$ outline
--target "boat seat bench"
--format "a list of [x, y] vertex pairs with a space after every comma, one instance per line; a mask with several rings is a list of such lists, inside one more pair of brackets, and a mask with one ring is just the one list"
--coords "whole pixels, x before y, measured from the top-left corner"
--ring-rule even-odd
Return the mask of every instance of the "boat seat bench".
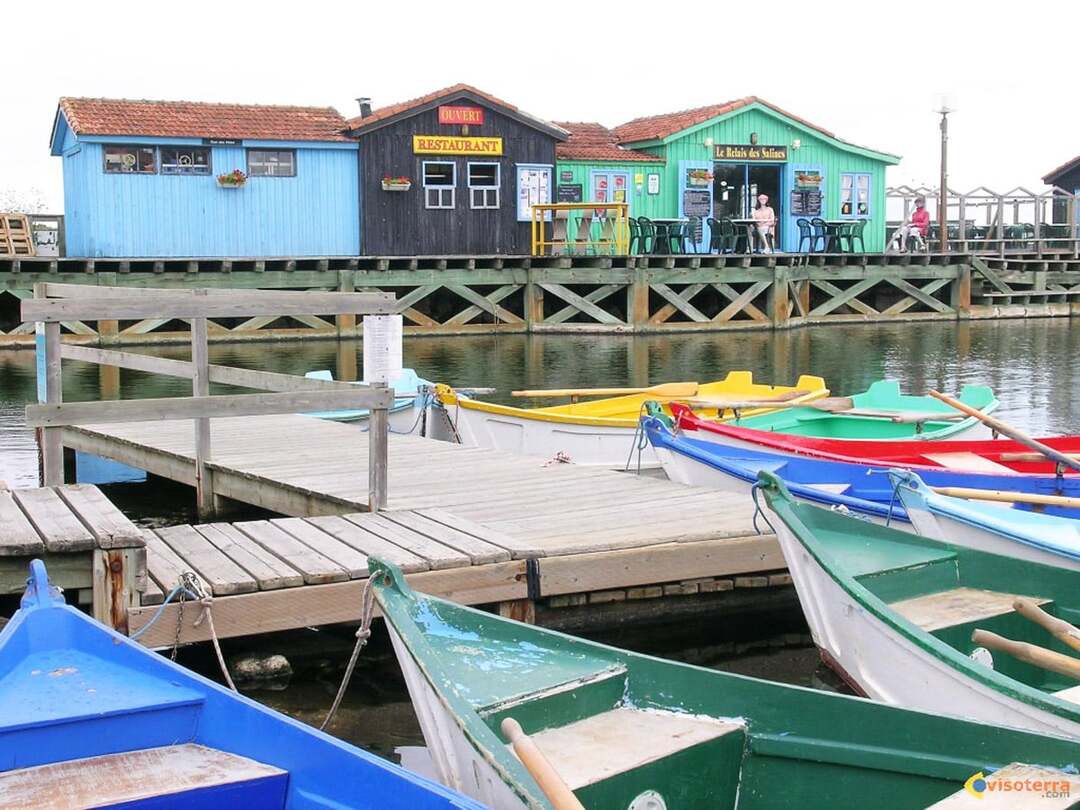
[[613, 806], [628, 806], [644, 784], [664, 795], [670, 806], [708, 806], [719, 795], [734, 794], [746, 742], [745, 727], [741, 722], [729, 722], [701, 716], [621, 706], [563, 726], [551, 728], [532, 735], [532, 739], [554, 768], [587, 807], [599, 796], [619, 796]]
[[[931, 632], [1013, 613], [1013, 603], [1019, 595], [964, 587], [952, 589], [894, 602], [889, 607], [924, 630]], [[1052, 600], [1030, 597], [1024, 597], [1045, 608]]]
[[158, 799], [169, 796], [176, 804], [194, 808], [213, 807], [284, 808], [288, 772], [223, 751], [195, 744], [179, 744], [40, 765], [0, 773], [0, 808], [35, 808], [39, 810], [77, 810], [133, 805]]

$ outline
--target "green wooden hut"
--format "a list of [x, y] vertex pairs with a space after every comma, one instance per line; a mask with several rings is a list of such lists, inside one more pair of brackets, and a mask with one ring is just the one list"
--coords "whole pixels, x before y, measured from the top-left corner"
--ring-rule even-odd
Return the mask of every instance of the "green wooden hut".
[[568, 139], [556, 145], [556, 202], [628, 202], [630, 216], [661, 217], [668, 209], [661, 192], [665, 165], [664, 160], [652, 154], [623, 147], [618, 144], [612, 131], [597, 123], [555, 122], [570, 134]]
[[[900, 157], [852, 144], [821, 128], [754, 96], [691, 110], [635, 119], [608, 132], [598, 125], [560, 124], [572, 134], [556, 156], [559, 185], [579, 186], [586, 199], [596, 188], [596, 179], [617, 171], [629, 176], [631, 215], [656, 218], [694, 216], [749, 218], [758, 195], [767, 193], [779, 219], [777, 247], [790, 253], [806, 249], [795, 223], [798, 219], [867, 220], [864, 238], [866, 251], [882, 251], [885, 244], [885, 169], [898, 163]], [[707, 249], [708, 229], [702, 233], [699, 250]]]

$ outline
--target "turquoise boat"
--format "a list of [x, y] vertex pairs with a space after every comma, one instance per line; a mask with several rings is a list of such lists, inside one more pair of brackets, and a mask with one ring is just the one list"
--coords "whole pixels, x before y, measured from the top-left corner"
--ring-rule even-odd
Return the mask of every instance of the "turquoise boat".
[[[430, 404], [431, 397], [428, 391], [433, 385], [422, 378], [412, 368], [404, 368], [401, 373], [389, 386], [395, 393], [394, 405], [390, 408], [389, 418], [391, 430], [400, 433], [413, 433], [420, 424], [420, 412]], [[367, 409], [353, 409], [307, 413], [311, 417], [341, 422], [354, 422], [367, 420], [369, 415]], [[311, 379], [333, 381], [332, 371], [326, 369], [307, 372], [304, 377]], [[353, 384], [365, 384], [363, 380]]]
[[[921, 440], [990, 438], [990, 429], [974, 417], [957, 418], [959, 413], [933, 397], [902, 394], [897, 380], [878, 380], [865, 391], [846, 397], [831, 397], [808, 405], [776, 410], [726, 421], [724, 425], [807, 437], [856, 440]], [[981, 385], [964, 385], [958, 400], [988, 415], [1000, 405], [991, 388]], [[933, 420], [933, 414], [941, 414], [942, 420]]]
[[784, 685], [653, 658], [586, 641], [412, 592], [397, 567], [371, 560], [371, 579], [440, 781], [498, 810], [583, 807], [589, 810], [661, 810], [681, 808], [728, 810], [836, 810], [842, 808], [913, 810], [961, 794], [991, 771], [1005, 773], [1035, 763], [1038, 773], [1060, 785], [1076, 779], [1074, 764], [1080, 761], [1080, 741], [1005, 729], [886, 706], [857, 698]]
[[483, 810], [476, 802], [232, 692], [148, 650], [65, 604], [57, 589], [50, 586], [43, 563], [35, 559], [21, 607], [0, 634], [0, 808], [125, 808], [204, 810], [230, 808], [409, 810]]

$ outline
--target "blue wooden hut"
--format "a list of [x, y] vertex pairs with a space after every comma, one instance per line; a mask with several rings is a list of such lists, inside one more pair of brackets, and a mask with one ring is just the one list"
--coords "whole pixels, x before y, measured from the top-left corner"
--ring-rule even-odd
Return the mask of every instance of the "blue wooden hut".
[[345, 119], [332, 108], [73, 98], [60, 99], [51, 137], [51, 153], [62, 158], [68, 255], [92, 257], [171, 257], [356, 255], [359, 251], [358, 143], [344, 135]]

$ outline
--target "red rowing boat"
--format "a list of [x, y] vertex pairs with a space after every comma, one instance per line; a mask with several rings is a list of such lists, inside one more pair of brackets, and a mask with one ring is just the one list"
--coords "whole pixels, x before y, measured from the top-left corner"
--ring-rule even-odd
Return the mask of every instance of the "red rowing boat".
[[[798, 455], [887, 467], [935, 467], [972, 472], [1053, 475], [1059, 473], [1057, 464], [1025, 446], [1010, 439], [921, 441], [833, 439], [770, 432], [735, 426], [701, 417], [684, 405], [672, 402], [670, 406], [677, 427], [689, 437], [731, 446], [791, 455]], [[1064, 454], [1080, 457], [1080, 435], [1038, 439], [1044, 444]], [[1077, 471], [1067, 468], [1059, 472], [1071, 476], [1078, 475]]]

